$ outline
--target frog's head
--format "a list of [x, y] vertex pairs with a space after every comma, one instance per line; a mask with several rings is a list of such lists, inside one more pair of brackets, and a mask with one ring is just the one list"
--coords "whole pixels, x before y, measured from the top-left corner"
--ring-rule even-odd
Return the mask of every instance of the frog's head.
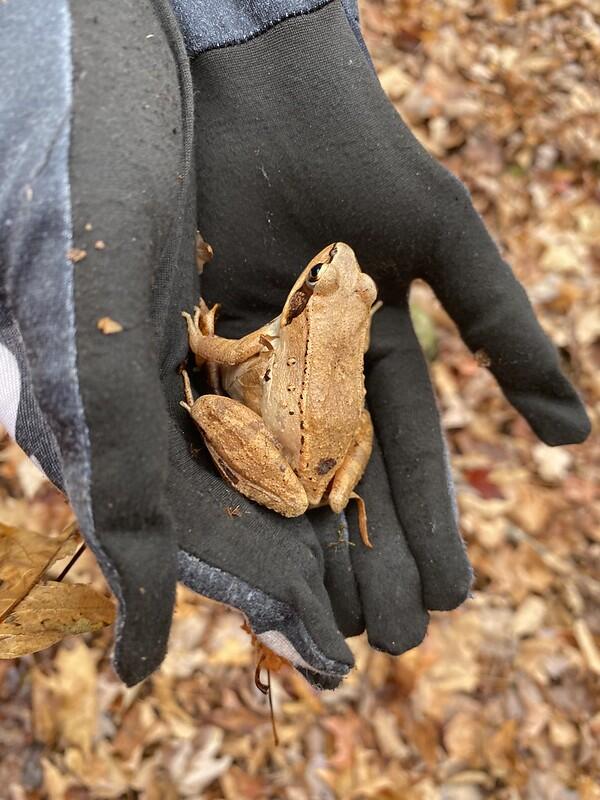
[[337, 242], [326, 247], [312, 259], [300, 275], [287, 298], [282, 315], [282, 324], [287, 324], [304, 310], [314, 295], [327, 300], [327, 304], [345, 304], [358, 301], [370, 309], [376, 297], [377, 290], [374, 282], [367, 274], [362, 272], [352, 248], [343, 242]]

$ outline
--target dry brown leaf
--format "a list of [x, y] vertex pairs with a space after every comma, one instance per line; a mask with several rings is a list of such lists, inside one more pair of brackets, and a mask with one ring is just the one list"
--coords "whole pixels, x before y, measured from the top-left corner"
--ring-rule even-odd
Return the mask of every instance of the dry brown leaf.
[[450, 756], [458, 761], [475, 766], [480, 765], [480, 753], [482, 744], [485, 740], [485, 730], [482, 724], [481, 714], [476, 711], [458, 711], [447, 723], [444, 730], [444, 744]]
[[573, 457], [565, 448], [559, 447], [550, 447], [542, 443], [539, 443], [532, 448], [532, 453], [538, 473], [543, 480], [549, 483], [557, 484], [566, 478], [573, 461]]
[[176, 784], [181, 797], [198, 798], [203, 789], [227, 771], [232, 761], [230, 756], [218, 757], [223, 741], [223, 732], [217, 728], [211, 726], [203, 729], [200, 736], [196, 742], [189, 741], [177, 742], [177, 747], [173, 749], [168, 765], [169, 773]]
[[73, 786], [74, 780], [72, 776], [64, 773], [51, 761], [47, 758], [42, 758], [42, 764], [44, 779], [44, 787], [48, 796], [48, 800], [64, 800], [68, 795], [69, 789]]
[[[474, 596], [453, 613], [433, 613], [425, 642], [397, 659], [372, 651], [365, 635], [349, 642], [357, 665], [336, 691], [313, 694], [297, 673], [272, 684], [281, 745], [274, 749], [263, 700], [252, 688], [253, 653], [238, 636], [239, 615], [181, 591], [163, 674], [170, 679], [165, 686], [150, 680], [134, 691], [123, 690], [109, 663], [110, 630], [89, 642], [98, 666], [99, 720], [89, 757], [54, 728], [61, 694], [35, 676], [54, 675], [60, 647], [35, 659], [0, 662], [1, 739], [0, 785], [12, 800], [48, 796], [50, 800], [82, 800], [139, 795], [140, 800], [176, 800], [206, 798], [285, 800], [481, 800], [490, 796], [502, 800], [600, 800], [597, 773], [600, 715], [596, 710], [600, 641], [597, 576], [600, 565], [600, 467], [597, 441], [551, 450], [539, 445], [527, 423], [506, 402], [490, 374], [465, 349], [450, 319], [423, 283], [416, 299], [435, 325], [440, 406], [449, 429], [450, 453], [458, 486], [462, 526], [476, 578]], [[542, 324], [564, 357], [564, 364], [597, 424], [600, 399], [597, 266], [600, 258], [600, 210], [596, 164], [600, 159], [598, 70], [600, 23], [590, 0], [484, 1], [361, 0], [362, 26], [385, 90], [416, 122], [415, 133], [469, 188], [475, 205], [532, 300]], [[6, 439], [0, 445], [0, 519], [40, 532], [63, 526], [65, 503], [35, 476]], [[212, 776], [200, 764], [198, 784], [180, 785], [192, 763], [198, 734], [208, 722], [224, 732], [220, 752], [233, 760], [216, 781], [199, 789]], [[351, 714], [361, 719], [350, 765], [338, 771], [326, 764], [336, 745], [322, 721]], [[42, 787], [32, 737], [43, 740], [53, 764]], [[188, 732], [193, 733], [173, 780], [168, 768]], [[103, 579], [91, 555], [78, 568], [101, 586]], [[88, 254], [107, 232], [94, 220], [94, 236], [86, 235]], [[34, 695], [35, 729], [31, 732], [30, 687]]]
[[49, 481], [38, 465], [31, 458], [23, 458], [18, 464], [16, 469], [18, 478], [21, 486], [27, 499], [32, 499], [41, 487]]
[[121, 323], [118, 322], [107, 316], [100, 318], [97, 322], [97, 327], [103, 334], [107, 335], [119, 333], [123, 331], [123, 327]]
[[597, 675], [600, 675], [600, 651], [594, 640], [594, 638], [585, 620], [577, 619], [573, 626], [573, 632], [582, 653], [585, 659], [589, 669]]
[[83, 249], [77, 248], [71, 248], [68, 252], [67, 256], [69, 260], [73, 263], [77, 263], [81, 261], [86, 258], [88, 252]]
[[130, 782], [122, 767], [117, 760], [111, 757], [111, 752], [107, 742], [103, 740], [96, 748], [95, 752], [90, 755], [83, 753], [79, 748], [73, 747], [67, 749], [64, 756], [65, 763], [69, 770], [89, 789], [94, 800], [116, 800], [128, 792]]
[[535, 536], [543, 530], [557, 507], [559, 500], [553, 491], [527, 483], [521, 483], [515, 487], [517, 494], [517, 501], [509, 511], [509, 517], [528, 533]]
[[576, 725], [565, 719], [556, 717], [550, 721], [549, 730], [550, 740], [555, 747], [562, 748], [566, 748], [573, 747], [578, 744], [579, 738]]
[[353, 713], [349, 713], [342, 716], [331, 716], [323, 721], [323, 727], [333, 735], [335, 750], [332, 756], [328, 760], [329, 765], [338, 771], [346, 769], [352, 764], [356, 749], [357, 739], [361, 725], [360, 719]]
[[81, 584], [65, 584], [52, 581], [36, 585], [9, 615], [0, 626], [0, 658], [15, 658], [47, 648], [67, 636], [96, 631], [113, 623], [115, 616], [115, 607], [112, 601], [89, 586]]
[[97, 729], [98, 710], [97, 691], [97, 673], [96, 668], [97, 654], [80, 639], [75, 639], [70, 647], [61, 647], [54, 659], [52, 673], [46, 674], [38, 669], [34, 670], [32, 677], [33, 722], [36, 739], [52, 748], [59, 742], [61, 747], [71, 746], [79, 748], [85, 754], [90, 754]]
[[69, 525], [57, 537], [51, 537], [27, 530], [0, 523], [0, 620], [19, 604], [46, 571], [54, 562], [73, 554], [81, 541], [76, 524]]
[[169, 726], [173, 735], [182, 740], [193, 738], [197, 732], [197, 727], [195, 722], [185, 710], [180, 705], [177, 700], [173, 691], [173, 680], [168, 676], [159, 671], [152, 676], [152, 683], [154, 692], [159, 702], [162, 720]]
[[214, 254], [212, 246], [204, 240], [199, 231], [196, 231], [195, 240], [195, 245], [196, 265], [198, 273], [202, 274], [205, 265], [212, 260]]
[[580, 800], [600, 800], [600, 785], [594, 778], [587, 776], [580, 776], [577, 782], [577, 788], [580, 794]]
[[546, 616], [547, 610], [546, 602], [542, 598], [535, 595], [529, 595], [519, 607], [512, 621], [514, 635], [518, 638], [529, 636], [540, 629]]

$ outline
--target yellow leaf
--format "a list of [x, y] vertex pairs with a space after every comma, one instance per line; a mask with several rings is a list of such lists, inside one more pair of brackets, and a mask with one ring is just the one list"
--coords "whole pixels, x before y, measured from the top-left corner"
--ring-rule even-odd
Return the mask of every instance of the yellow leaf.
[[113, 602], [87, 585], [48, 582], [34, 587], [0, 626], [0, 659], [14, 658], [44, 649], [59, 641], [69, 635], [79, 634], [98, 630], [114, 621], [115, 612]]
[[74, 553], [81, 540], [75, 522], [68, 526], [56, 538], [31, 531], [10, 526], [0, 523], [0, 621], [17, 606], [53, 563]]

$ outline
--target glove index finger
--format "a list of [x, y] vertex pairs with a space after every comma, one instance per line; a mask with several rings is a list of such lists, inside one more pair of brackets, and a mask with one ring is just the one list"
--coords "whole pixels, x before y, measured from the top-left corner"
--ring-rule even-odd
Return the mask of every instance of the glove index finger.
[[458, 327], [463, 339], [473, 352], [480, 352], [511, 403], [527, 420], [539, 438], [550, 445], [579, 443], [586, 439], [590, 431], [590, 423], [581, 399], [561, 370], [557, 351], [540, 326], [524, 289], [502, 258], [479, 216], [473, 207], [467, 189], [457, 180], [453, 179], [448, 193], [443, 232], [438, 245], [436, 264], [424, 276]]

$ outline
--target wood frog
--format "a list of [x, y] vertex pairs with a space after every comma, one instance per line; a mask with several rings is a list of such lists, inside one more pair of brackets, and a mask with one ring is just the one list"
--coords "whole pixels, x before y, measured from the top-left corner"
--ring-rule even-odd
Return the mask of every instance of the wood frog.
[[310, 261], [296, 281], [279, 316], [261, 328], [237, 340], [215, 336], [214, 327], [218, 305], [209, 310], [201, 298], [193, 317], [185, 311], [190, 346], [198, 366], [207, 365], [209, 381], [214, 392], [194, 400], [187, 372], [183, 371], [185, 402], [180, 403], [191, 414], [222, 477], [243, 495], [287, 517], [299, 516], [310, 508], [326, 505], [339, 514], [353, 498], [358, 504], [360, 533], [364, 543], [370, 548], [364, 503], [354, 490], [366, 467], [372, 450], [373, 428], [365, 403], [364, 354], [368, 348], [371, 319], [377, 290], [374, 281], [362, 271], [350, 246], [340, 242], [328, 246]]

